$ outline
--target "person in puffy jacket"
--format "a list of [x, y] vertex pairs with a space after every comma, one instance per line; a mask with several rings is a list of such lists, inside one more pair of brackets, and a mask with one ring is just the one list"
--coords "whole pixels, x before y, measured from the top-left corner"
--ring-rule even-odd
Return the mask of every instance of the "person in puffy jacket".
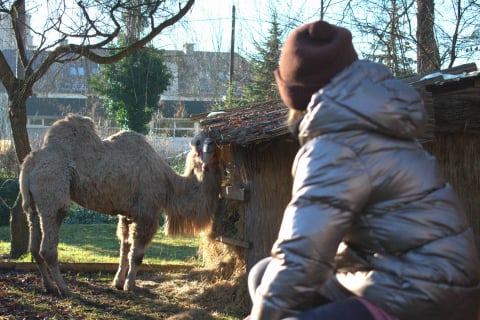
[[424, 134], [427, 117], [420, 95], [407, 84], [395, 79], [385, 66], [365, 60], [359, 60], [353, 46], [351, 33], [347, 29], [320, 21], [298, 27], [286, 39], [275, 76], [280, 95], [290, 111], [289, 123], [294, 127], [301, 146], [292, 166], [293, 187], [291, 200], [285, 210], [280, 230], [269, 257], [257, 263], [249, 273], [249, 288], [253, 303], [249, 319], [384, 319], [427, 320], [476, 319], [477, 307], [480, 303], [479, 259], [472, 229], [467, 221], [461, 202], [445, 179], [434, 157], [428, 154], [416, 140]]

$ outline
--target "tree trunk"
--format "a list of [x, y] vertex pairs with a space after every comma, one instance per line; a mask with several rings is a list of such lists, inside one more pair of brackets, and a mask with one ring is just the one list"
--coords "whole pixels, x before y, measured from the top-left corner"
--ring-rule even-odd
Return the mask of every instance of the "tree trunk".
[[434, 0], [417, 0], [417, 72], [420, 74], [424, 74], [439, 70], [440, 68], [440, 61], [439, 52], [434, 32]]
[[15, 259], [19, 258], [26, 253], [28, 249], [29, 237], [29, 231], [27, 219], [21, 205], [21, 198], [20, 194], [18, 200], [15, 204], [10, 211], [10, 225], [11, 241], [10, 258]]
[[[11, 16], [12, 20], [12, 24], [17, 40], [17, 57], [14, 77], [4, 58], [1, 62], [1, 66], [4, 70], [4, 74], [2, 81], [7, 89], [9, 101], [8, 105], [8, 109], [14, 145], [19, 163], [21, 164], [26, 156], [31, 150], [26, 126], [27, 122], [26, 107], [26, 100], [31, 94], [33, 84], [29, 85], [25, 80], [25, 59], [22, 59], [25, 55], [26, 17], [25, 4], [25, 0], [20, 0], [15, 3], [15, 15]], [[17, 258], [26, 253], [28, 249], [29, 235], [26, 216], [23, 212], [21, 205], [21, 196], [19, 195], [16, 202], [10, 212], [11, 249], [10, 254], [10, 258]]]
[[[31, 150], [27, 131], [26, 100], [31, 96], [33, 86], [50, 68], [55, 63], [64, 63], [75, 60], [81, 56], [100, 64], [107, 64], [114, 63], [131, 54], [149, 43], [166, 28], [173, 25], [189, 12], [195, 1], [189, 0], [176, 10], [167, 15], [164, 20], [158, 19], [158, 13], [163, 11], [163, 6], [156, 6], [164, 1], [157, 1], [153, 4], [142, 1], [137, 1], [149, 22], [149, 30], [136, 42], [111, 55], [104, 55], [95, 50], [109, 47], [114, 43], [118, 41], [122, 31], [118, 18], [123, 9], [118, 4], [123, 1], [115, 1], [114, 10], [107, 5], [100, 5], [100, 12], [106, 13], [110, 17], [108, 21], [92, 20], [87, 11], [87, 5], [78, 0], [76, 9], [85, 19], [87, 27], [81, 26], [71, 32], [71, 37], [60, 32], [57, 36], [52, 36], [55, 40], [43, 42], [40, 47], [32, 51], [28, 50], [26, 43], [26, 31], [35, 33], [41, 37], [46, 37], [49, 32], [71, 27], [68, 21], [64, 24], [65, 17], [70, 13], [70, 9], [58, 9], [51, 18], [59, 23], [52, 27], [52, 22], [45, 21], [45, 29], [33, 30], [27, 25], [25, 0], [1, 1], [2, 11], [8, 13], [10, 17], [18, 51], [16, 68], [14, 73], [3, 53], [3, 48], [0, 48], [0, 81], [7, 90], [9, 101], [9, 115], [17, 157], [20, 165]], [[26, 251], [29, 236], [28, 232], [23, 231], [28, 229], [25, 216], [21, 214], [19, 207], [12, 210], [11, 223], [11, 251], [15, 257]], [[109, 32], [97, 30], [98, 23], [116, 24]], [[63, 44], [64, 39], [70, 38], [83, 39], [82, 44]], [[90, 42], [86, 40], [94, 38], [99, 35], [102, 40]], [[7, 9], [7, 3], [11, 3], [11, 9]], [[59, 1], [64, 4], [69, 1]]]
[[[31, 150], [26, 126], [27, 122], [26, 105], [26, 100], [29, 93], [24, 91], [25, 86], [20, 85], [10, 97], [9, 102], [9, 114], [12, 131], [13, 140], [18, 160], [20, 164], [24, 161], [23, 160]], [[28, 249], [29, 235], [28, 225], [26, 216], [23, 212], [21, 205], [21, 195], [19, 195], [17, 201], [11, 210], [10, 228], [11, 234], [11, 244], [10, 257], [15, 259], [26, 253]]]
[[390, 37], [389, 39], [390, 45], [388, 48], [390, 56], [391, 62], [391, 68], [395, 76], [399, 76], [400, 72], [398, 54], [397, 44], [398, 32], [397, 30], [398, 26], [398, 10], [396, 0], [391, 0], [390, 26]]

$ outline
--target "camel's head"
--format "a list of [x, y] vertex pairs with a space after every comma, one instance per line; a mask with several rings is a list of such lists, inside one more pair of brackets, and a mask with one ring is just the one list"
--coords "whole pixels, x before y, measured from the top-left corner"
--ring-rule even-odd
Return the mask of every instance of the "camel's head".
[[167, 235], [173, 236], [184, 235], [194, 235], [205, 230], [211, 226], [213, 216], [217, 209], [220, 197], [221, 187], [223, 179], [223, 169], [222, 162], [219, 155], [220, 150], [214, 141], [204, 133], [200, 133], [193, 138], [190, 142], [191, 149], [186, 158], [185, 171], [183, 175], [186, 179], [182, 180], [188, 182], [184, 186], [183, 194], [188, 194], [184, 198], [185, 201], [173, 201], [166, 215], [166, 223], [165, 228]]
[[218, 149], [214, 141], [210, 138], [204, 133], [199, 133], [191, 140], [190, 145], [192, 149], [187, 157], [187, 162], [185, 170], [185, 174], [191, 174], [193, 170], [197, 173], [207, 172], [213, 168], [218, 166], [219, 162], [217, 153]]

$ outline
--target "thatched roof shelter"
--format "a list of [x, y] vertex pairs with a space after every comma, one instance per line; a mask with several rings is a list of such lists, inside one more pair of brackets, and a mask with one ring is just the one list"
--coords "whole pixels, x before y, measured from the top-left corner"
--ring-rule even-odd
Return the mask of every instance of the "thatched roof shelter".
[[[223, 189], [223, 204], [217, 213], [210, 238], [229, 247], [241, 259], [248, 270], [260, 259], [270, 254], [270, 250], [276, 238], [285, 207], [290, 199], [292, 179], [290, 172], [294, 157], [298, 148], [298, 143], [289, 132], [285, 123], [287, 109], [282, 103], [267, 103], [251, 106], [237, 108], [195, 117], [201, 127], [222, 149], [222, 160], [226, 165], [226, 176]], [[480, 197], [476, 196], [480, 189], [480, 140], [480, 76], [474, 63], [448, 70], [458, 75], [454, 77], [446, 77], [445, 73], [430, 77], [402, 79], [418, 90], [423, 95], [429, 116], [429, 128], [421, 141], [427, 149], [437, 157], [444, 168], [447, 176], [465, 204], [468, 216], [477, 234], [480, 234], [480, 220], [477, 213], [480, 206]]]
[[206, 118], [201, 121], [201, 126], [204, 127], [209, 136], [220, 144], [236, 144], [245, 147], [251, 144], [257, 144], [271, 140], [277, 137], [281, 137], [289, 134], [285, 121], [288, 111], [284, 105], [279, 103], [266, 103], [256, 105], [211, 113]]
[[238, 254], [243, 263], [248, 269], [260, 259], [270, 254], [271, 247], [277, 236], [284, 210], [290, 198], [292, 180], [290, 172], [294, 157], [298, 149], [298, 143], [289, 132], [285, 123], [288, 110], [283, 104], [275, 103], [267, 103], [257, 105], [232, 109], [221, 112], [213, 113], [206, 117], [199, 116], [201, 129], [209, 135], [220, 147], [222, 160], [226, 166], [226, 175], [223, 191], [223, 207], [217, 212], [210, 238], [227, 245]]
[[477, 70], [477, 66], [473, 63], [446, 70], [409, 82], [414, 87], [421, 92], [426, 102], [427, 110], [431, 110], [430, 122], [434, 129], [434, 135], [421, 142], [427, 150], [437, 157], [444, 170], [445, 174], [464, 204], [468, 218], [472, 225], [478, 238], [480, 238], [480, 198], [478, 194], [480, 190], [480, 71]]

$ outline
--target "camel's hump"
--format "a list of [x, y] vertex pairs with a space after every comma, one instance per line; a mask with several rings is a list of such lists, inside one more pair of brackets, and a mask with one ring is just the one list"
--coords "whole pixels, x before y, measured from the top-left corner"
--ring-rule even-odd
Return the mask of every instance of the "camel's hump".
[[86, 150], [102, 150], [108, 152], [112, 148], [127, 150], [131, 151], [138, 150], [154, 152], [153, 148], [149, 144], [144, 135], [133, 131], [123, 130], [103, 140], [97, 134], [95, 124], [91, 118], [77, 115], [70, 115], [55, 122], [52, 127], [48, 130], [45, 136], [42, 148], [52, 148], [62, 150], [70, 154], [80, 153]]
[[84, 143], [90, 141], [94, 143], [97, 143], [101, 141], [100, 137], [97, 135], [94, 122], [91, 118], [75, 115], [70, 115], [55, 122], [47, 132], [44, 139], [43, 146], [46, 146], [53, 143], [69, 143], [73, 144], [81, 141]]

